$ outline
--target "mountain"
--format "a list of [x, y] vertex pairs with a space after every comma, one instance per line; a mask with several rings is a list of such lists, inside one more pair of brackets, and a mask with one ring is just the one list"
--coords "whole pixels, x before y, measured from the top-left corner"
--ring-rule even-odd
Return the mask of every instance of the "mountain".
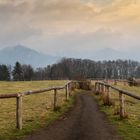
[[30, 64], [34, 67], [44, 67], [51, 64], [55, 63], [55, 62], [61, 58], [57, 57], [41, 53], [38, 52], [32, 49], [25, 47], [26, 46], [16, 45], [18, 46], [3, 48], [5, 49], [0, 50], [0, 64], [3, 64], [14, 65], [16, 61], [18, 61], [23, 64]]
[[90, 55], [90, 59], [97, 60], [110, 60], [125, 59], [133, 59], [131, 57], [129, 58], [128, 54], [124, 52], [119, 51], [109, 48], [106, 48], [99, 50], [92, 53], [92, 55]]
[[[34, 67], [36, 68], [39, 67], [44, 67], [48, 65], [50, 65], [56, 63], [59, 59], [60, 61], [61, 57], [52, 56], [50, 55], [41, 53], [34, 50], [21, 45], [16, 45], [18, 46], [8, 47], [0, 50], [0, 64], [6, 64], [14, 66], [12, 65], [14, 65], [16, 61], [18, 61], [23, 64], [30, 64]], [[109, 48], [105, 48], [97, 51], [94, 51], [89, 53], [85, 53], [81, 55], [80, 53], [75, 52], [75, 54], [73, 56], [75, 58], [86, 58], [94, 60], [109, 60], [126, 59], [130, 59], [138, 61], [140, 61], [140, 57], [139, 52], [138, 50], [133, 50], [126, 52], [118, 51], [114, 49]], [[67, 57], [71, 57], [72, 56], [67, 56]]]

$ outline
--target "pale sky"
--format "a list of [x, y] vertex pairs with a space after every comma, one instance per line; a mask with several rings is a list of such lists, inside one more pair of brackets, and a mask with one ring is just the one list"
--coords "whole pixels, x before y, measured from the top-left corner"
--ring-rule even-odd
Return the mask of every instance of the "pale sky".
[[131, 50], [135, 48], [140, 50], [140, 0], [0, 0], [0, 48], [9, 47], [14, 45], [21, 44], [39, 51], [50, 54], [59, 55], [72, 55], [78, 53], [82, 55], [90, 53], [95, 50], [106, 48], [113, 48], [113, 49], [126, 51]]

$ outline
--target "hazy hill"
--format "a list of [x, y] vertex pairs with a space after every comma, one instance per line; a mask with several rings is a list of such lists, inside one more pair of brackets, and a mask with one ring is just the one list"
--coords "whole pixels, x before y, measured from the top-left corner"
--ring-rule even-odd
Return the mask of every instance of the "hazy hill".
[[92, 53], [92, 55], [90, 55], [90, 58], [94, 60], [110, 60], [125, 59], [131, 59], [129, 58], [128, 58], [127, 53], [126, 53], [119, 51], [109, 48], [106, 48], [99, 50]]
[[16, 61], [18, 61], [23, 64], [30, 64], [35, 67], [43, 67], [56, 62], [58, 59], [59, 61], [59, 57], [55, 57], [50, 55], [40, 53], [36, 51], [26, 47], [25, 46], [17, 45], [18, 46], [3, 48], [5, 49], [0, 50], [0, 63], [3, 64], [7, 64], [14, 65]]
[[[14, 65], [16, 61], [18, 61], [23, 64], [30, 64], [34, 67], [44, 67], [51, 64], [56, 63], [59, 59], [60, 61], [61, 57], [52, 56], [50, 55], [41, 53], [29, 48], [25, 47], [26, 46], [16, 45], [18, 46], [3, 48], [5, 49], [0, 50], [0, 63], [3, 64], [7, 64]], [[107, 60], [128, 59], [140, 61], [140, 58], [139, 51], [132, 51], [128, 52], [116, 51], [115, 49], [105, 48], [97, 51], [95, 51], [88, 53], [83, 54], [85, 55], [75, 52], [74, 53], [73, 58], [80, 58], [84, 59], [85, 58], [93, 60]], [[71, 53], [70, 52], [67, 56], [67, 57], [71, 57]]]

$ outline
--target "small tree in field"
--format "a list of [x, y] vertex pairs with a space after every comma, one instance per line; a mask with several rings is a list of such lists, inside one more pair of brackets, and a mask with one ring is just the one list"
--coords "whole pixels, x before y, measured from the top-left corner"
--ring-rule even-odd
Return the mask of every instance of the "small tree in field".
[[15, 62], [17, 63], [15, 64], [13, 72], [12, 73], [14, 82], [15, 81], [22, 81], [23, 79], [23, 73], [21, 64], [19, 62]]

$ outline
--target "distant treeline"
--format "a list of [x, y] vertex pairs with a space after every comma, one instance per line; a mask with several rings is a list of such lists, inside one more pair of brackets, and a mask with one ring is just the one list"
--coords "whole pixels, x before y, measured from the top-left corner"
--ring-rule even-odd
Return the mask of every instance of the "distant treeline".
[[12, 80], [17, 81], [22, 81], [41, 80], [46, 80], [73, 79], [80, 79], [95, 78], [99, 78], [118, 79], [127, 79], [131, 77], [140, 78], [140, 63], [135, 61], [127, 60], [106, 61], [94, 61], [85, 59], [85, 60], [80, 59], [64, 58], [59, 62], [55, 64], [51, 65], [50, 65], [44, 68], [39, 68], [35, 69], [30, 65], [23, 65], [18, 62], [17, 61], [13, 69], [11, 66], [1, 65], [0, 66], [0, 80], [3, 81], [8, 81]]

